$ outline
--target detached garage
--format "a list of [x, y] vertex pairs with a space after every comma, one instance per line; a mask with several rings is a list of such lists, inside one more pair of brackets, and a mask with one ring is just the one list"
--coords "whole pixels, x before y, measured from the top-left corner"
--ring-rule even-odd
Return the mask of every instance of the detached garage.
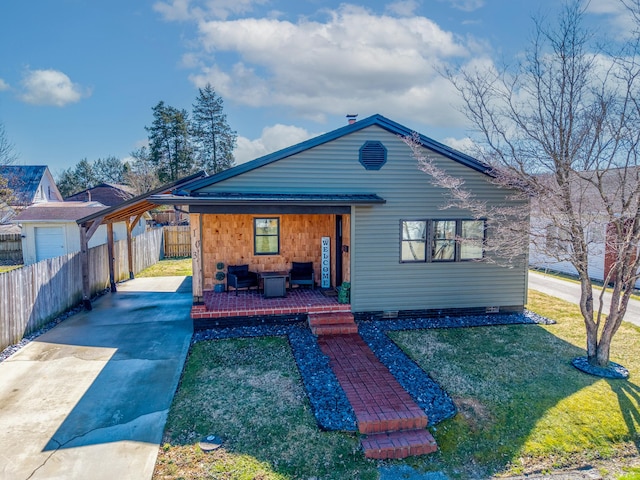
[[53, 227], [34, 227], [35, 247], [35, 254], [36, 262], [49, 258], [60, 256], [66, 253], [66, 244], [65, 240], [64, 227], [60, 226]]
[[[22, 239], [23, 257], [25, 265], [33, 264], [42, 260], [80, 251], [80, 240], [79, 227], [76, 220], [100, 211], [105, 210], [105, 206], [97, 202], [53, 202], [29, 207], [12, 219], [12, 223], [20, 224], [22, 228]], [[94, 236], [89, 246], [92, 247], [106, 242], [106, 227], [102, 225], [103, 233]]]

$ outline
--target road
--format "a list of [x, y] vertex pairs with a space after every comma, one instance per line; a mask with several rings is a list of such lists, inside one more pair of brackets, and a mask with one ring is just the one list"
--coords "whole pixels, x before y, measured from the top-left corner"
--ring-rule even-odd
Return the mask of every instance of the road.
[[[534, 290], [574, 303], [578, 304], [580, 296], [580, 284], [560, 279], [556, 277], [535, 272], [529, 270], [529, 275], [528, 280], [530, 289]], [[624, 320], [640, 327], [640, 301], [630, 299]], [[603, 311], [607, 313], [610, 303], [611, 294], [605, 293], [604, 301], [605, 306]], [[597, 300], [600, 294], [599, 290], [595, 287], [594, 292], [594, 299], [596, 303], [593, 308], [597, 308]]]

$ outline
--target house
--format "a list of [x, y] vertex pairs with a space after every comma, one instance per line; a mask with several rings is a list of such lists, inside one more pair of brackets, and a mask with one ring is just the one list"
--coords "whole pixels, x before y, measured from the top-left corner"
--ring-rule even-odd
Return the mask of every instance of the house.
[[102, 183], [93, 187], [74, 194], [69, 196], [64, 199], [66, 201], [84, 201], [89, 202], [94, 201], [110, 207], [119, 204], [136, 196], [132, 188], [126, 185], [113, 184], [107, 183]]
[[[511, 269], [486, 260], [482, 246], [463, 248], [456, 238], [485, 239], [485, 221], [472, 218], [469, 212], [442, 208], [444, 191], [432, 185], [428, 176], [420, 170], [403, 138], [412, 134], [411, 130], [380, 115], [374, 115], [312, 139], [208, 177], [187, 183], [167, 194], [151, 197], [155, 203], [188, 205], [192, 235], [194, 304], [202, 301], [204, 292], [215, 289], [217, 266], [247, 264], [255, 272], [288, 271], [293, 262], [313, 262], [318, 288], [332, 288], [350, 281], [350, 308], [353, 313], [377, 312], [388, 316], [400, 312], [437, 314], [447, 312], [521, 311], [526, 302], [527, 284], [527, 260]], [[487, 166], [464, 154], [424, 136], [419, 136], [420, 145], [449, 174], [461, 177], [477, 196], [490, 204], [510, 202], [508, 193], [491, 183]]]
[[[614, 239], [614, 222], [635, 215], [636, 203], [622, 201], [625, 196], [635, 196], [640, 182], [640, 168], [629, 167], [624, 169], [611, 168], [605, 171], [594, 171], [574, 172], [572, 182], [572, 198], [575, 208], [580, 209], [580, 217], [588, 250], [588, 272], [591, 279], [600, 282], [604, 282], [615, 262]], [[549, 200], [540, 201], [534, 198], [531, 203], [531, 236], [529, 256], [530, 267], [566, 274], [578, 277], [578, 272], [570, 261], [571, 249], [569, 227], [557, 213], [559, 209]], [[608, 212], [602, 198], [604, 194], [612, 212]], [[548, 182], [554, 181], [550, 177], [541, 181]], [[640, 289], [640, 279], [634, 284]]]
[[62, 202], [63, 199], [47, 166], [4, 165], [0, 167], [0, 176], [6, 179], [13, 198], [8, 202], [10, 206], [17, 210], [33, 204], [39, 204], [49, 202]]
[[[65, 198], [64, 202], [75, 202], [79, 201], [88, 202], [98, 202], [107, 207], [115, 207], [132, 200], [136, 197], [134, 190], [130, 187], [126, 185], [102, 183], [91, 188], [82, 191]], [[148, 228], [148, 223], [153, 217], [146, 211], [139, 219], [132, 231], [133, 237], [142, 233]], [[125, 223], [119, 222], [114, 224], [116, 239], [126, 238]]]
[[[25, 266], [46, 259], [80, 251], [80, 239], [79, 228], [75, 220], [105, 209], [105, 206], [96, 202], [54, 202], [32, 206], [25, 209], [12, 219], [12, 223], [21, 224], [23, 257]], [[90, 247], [106, 243], [106, 231], [95, 237]]]
[[[54, 201], [36, 203], [24, 209], [12, 219], [12, 223], [21, 225], [22, 229], [23, 258], [26, 266], [44, 259], [80, 251], [80, 235], [77, 220], [131, 200], [136, 197], [129, 187], [104, 183], [70, 196], [63, 201], [54, 183], [49, 184], [45, 174], [40, 185], [48, 185], [47, 191], [55, 191]], [[89, 248], [107, 243], [108, 238], [107, 225], [101, 225], [89, 241]], [[127, 223], [122, 221], [113, 223], [114, 241], [127, 239]], [[149, 214], [143, 214], [131, 231], [131, 236], [136, 236], [146, 231]]]

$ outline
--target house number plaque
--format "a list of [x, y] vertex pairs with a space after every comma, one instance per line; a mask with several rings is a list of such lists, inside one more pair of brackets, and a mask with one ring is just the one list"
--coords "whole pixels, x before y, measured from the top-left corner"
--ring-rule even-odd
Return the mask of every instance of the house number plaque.
[[321, 248], [322, 246], [321, 255], [321, 288], [329, 288], [331, 280], [330, 275], [330, 237], [321, 237]]

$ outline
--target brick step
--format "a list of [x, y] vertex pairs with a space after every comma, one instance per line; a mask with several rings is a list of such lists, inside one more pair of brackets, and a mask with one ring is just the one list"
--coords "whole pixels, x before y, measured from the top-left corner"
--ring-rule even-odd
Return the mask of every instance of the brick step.
[[427, 415], [418, 407], [414, 406], [409, 409], [403, 408], [396, 411], [390, 410], [383, 413], [378, 413], [360, 412], [358, 415], [358, 429], [361, 434], [373, 434], [422, 429], [426, 428], [428, 421]]
[[358, 326], [354, 323], [337, 323], [339, 324], [334, 324], [311, 326], [311, 332], [315, 335], [319, 336], [324, 335], [337, 335], [358, 334]]
[[353, 314], [350, 312], [333, 312], [329, 313], [310, 313], [308, 316], [309, 322], [309, 326], [312, 327], [322, 325], [340, 324], [344, 324], [355, 323]]
[[366, 458], [377, 459], [400, 459], [410, 456], [428, 454], [437, 451], [437, 445], [432, 435], [426, 429], [414, 429], [416, 430], [400, 431], [368, 435], [362, 438], [361, 442]]

